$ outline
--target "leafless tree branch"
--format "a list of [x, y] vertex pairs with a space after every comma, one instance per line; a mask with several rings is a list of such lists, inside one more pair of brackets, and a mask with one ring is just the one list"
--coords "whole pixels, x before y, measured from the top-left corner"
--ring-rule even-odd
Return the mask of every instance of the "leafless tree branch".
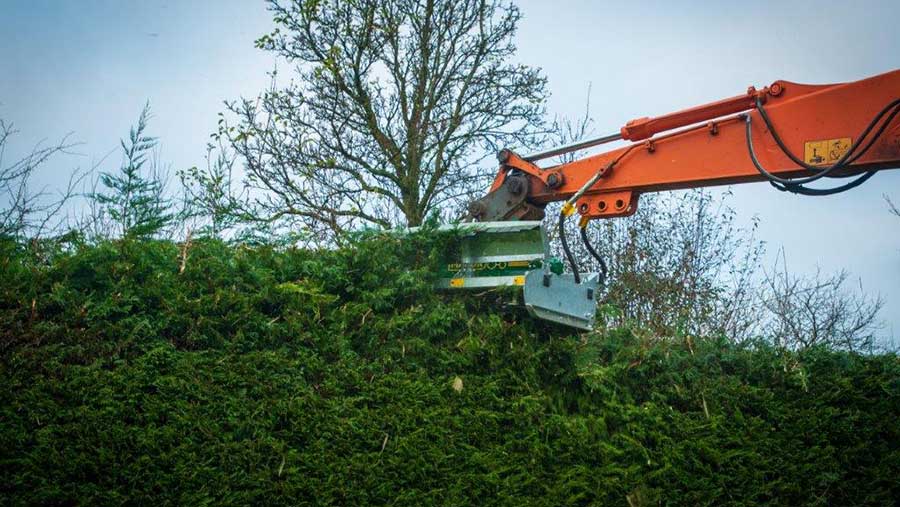
[[881, 327], [878, 315], [885, 302], [879, 297], [866, 296], [860, 281], [857, 291], [850, 291], [846, 286], [850, 275], [845, 271], [826, 276], [819, 269], [813, 276], [803, 277], [792, 274], [788, 269], [783, 250], [773, 269], [766, 273], [765, 282], [768, 290], [762, 297], [763, 304], [770, 314], [770, 319], [766, 325], [767, 334], [772, 337], [777, 345], [793, 349], [803, 349], [818, 345], [857, 351], [868, 351], [873, 346], [876, 334]]
[[53, 157], [62, 154], [67, 154], [78, 144], [69, 141], [71, 135], [64, 136], [59, 142], [46, 146], [41, 143], [33, 147], [27, 155], [6, 166], [4, 162], [8, 142], [17, 132], [12, 124], [0, 119], [0, 197], [4, 201], [0, 208], [0, 235], [22, 239], [29, 237], [37, 237], [59, 228], [62, 223], [60, 212], [64, 206], [76, 193], [76, 188], [85, 176], [83, 172], [76, 170], [71, 173], [65, 187], [53, 193], [48, 186], [35, 190], [31, 184], [36, 172]]

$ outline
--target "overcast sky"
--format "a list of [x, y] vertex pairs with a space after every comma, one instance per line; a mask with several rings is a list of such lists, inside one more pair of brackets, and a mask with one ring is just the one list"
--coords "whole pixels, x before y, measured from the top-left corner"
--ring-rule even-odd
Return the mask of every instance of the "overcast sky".
[[[148, 99], [154, 112], [149, 132], [162, 140], [162, 157], [176, 169], [202, 164], [206, 143], [225, 100], [254, 95], [266, 85], [275, 60], [253, 47], [253, 40], [272, 28], [263, 3], [250, 0], [214, 1], [95, 1], [5, 0], [0, 3], [0, 116], [22, 131], [6, 154], [8, 160], [43, 139], [54, 140], [70, 132], [81, 144], [78, 156], [55, 159], [40, 178], [47, 183], [60, 180], [76, 166], [87, 166], [115, 148]], [[519, 0], [524, 16], [518, 36], [520, 62], [542, 68], [550, 82], [552, 113], [574, 116], [582, 113], [588, 83], [593, 84], [592, 109], [598, 133], [613, 132], [631, 118], [656, 115], [742, 93], [749, 85], [764, 86], [778, 79], [811, 83], [828, 83], [854, 80], [900, 67], [900, 1], [884, 1], [630, 2]], [[882, 196], [888, 194], [900, 199], [900, 171], [885, 171], [851, 192], [821, 199], [783, 194], [762, 183], [734, 187], [732, 202], [745, 225], [758, 216], [760, 238], [767, 242], [770, 259], [783, 247], [791, 270], [801, 272], [849, 270], [869, 292], [879, 293], [888, 301], [883, 311], [887, 334], [900, 334], [900, 219], [890, 216]], [[120, 159], [116, 153], [103, 168], [112, 170]]]

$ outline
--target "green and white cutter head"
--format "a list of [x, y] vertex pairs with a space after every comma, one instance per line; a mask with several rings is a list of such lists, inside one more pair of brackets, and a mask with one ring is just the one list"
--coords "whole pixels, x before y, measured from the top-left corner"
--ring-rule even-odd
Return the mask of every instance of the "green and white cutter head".
[[437, 284], [439, 288], [452, 290], [480, 289], [504, 286], [522, 286], [524, 306], [533, 316], [584, 330], [592, 330], [596, 312], [596, 299], [599, 294], [599, 275], [585, 274], [580, 283], [575, 283], [573, 275], [563, 273], [563, 265], [559, 260], [550, 256], [548, 237], [541, 221], [466, 222], [442, 227], [443, 230], [455, 230], [462, 234], [459, 252], [447, 255], [442, 264]]

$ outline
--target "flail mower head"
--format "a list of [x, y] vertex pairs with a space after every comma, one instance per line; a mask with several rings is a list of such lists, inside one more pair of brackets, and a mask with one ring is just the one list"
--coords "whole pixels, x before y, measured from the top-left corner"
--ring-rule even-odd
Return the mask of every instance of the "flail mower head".
[[457, 254], [444, 260], [438, 283], [438, 288], [450, 290], [466, 290], [505, 286], [522, 287], [522, 303], [533, 316], [583, 330], [593, 329], [600, 286], [598, 274], [583, 275], [577, 284], [572, 274], [563, 273], [563, 263], [550, 256], [547, 235], [541, 221], [466, 222], [465, 223], [442, 227], [462, 232], [461, 247]]

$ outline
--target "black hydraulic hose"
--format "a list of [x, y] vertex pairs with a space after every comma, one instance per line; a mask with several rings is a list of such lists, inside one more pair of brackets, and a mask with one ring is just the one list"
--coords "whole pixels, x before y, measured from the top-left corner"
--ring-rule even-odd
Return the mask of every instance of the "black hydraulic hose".
[[792, 186], [782, 186], [774, 182], [769, 182], [779, 190], [807, 196], [825, 196], [832, 195], [846, 191], [859, 186], [870, 178], [875, 175], [876, 171], [869, 171], [861, 175], [854, 180], [841, 186], [825, 189], [819, 189], [809, 188], [802, 185]]
[[565, 232], [565, 224], [566, 214], [561, 212], [559, 222], [559, 233], [561, 244], [567, 260], [571, 268], [576, 285], [581, 283], [581, 279], [578, 267], [575, 259], [568, 245]]
[[[876, 171], [870, 171], [861, 175], [854, 180], [841, 186], [825, 189], [815, 189], [806, 187], [789, 179], [780, 178], [772, 174], [762, 166], [757, 157], [752, 142], [752, 137], [750, 133], [750, 121], [748, 116], [746, 124], [748, 149], [751, 160], [757, 170], [767, 178], [772, 186], [781, 191], [786, 191], [800, 195], [815, 196], [824, 196], [837, 194], [856, 187], [862, 184], [874, 175]], [[818, 177], [826, 176], [824, 173]]]
[[[756, 98], [756, 105], [765, 124], [779, 148], [794, 162], [805, 169], [812, 171], [829, 172], [833, 169], [842, 167], [847, 162], [851, 163], [864, 154], [881, 135], [897, 113], [897, 108], [900, 104], [900, 98], [896, 99], [885, 106], [867, 126], [859, 136], [856, 143], [833, 165], [829, 167], [820, 167], [807, 164], [789, 150], [777, 132], [760, 99]], [[884, 115], [892, 109], [894, 109], [889, 118], [882, 125], [879, 130], [860, 153], [854, 156], [853, 155], [871, 131]], [[796, 180], [792, 183], [803, 184], [808, 182]], [[822, 176], [816, 175], [814, 178], [818, 179]]]
[[603, 258], [599, 254], [590, 242], [587, 234], [586, 227], [582, 227], [580, 230], [580, 234], [583, 242], [586, 248], [593, 258], [597, 260], [599, 264], [601, 272], [601, 284], [605, 282], [608, 271], [607, 266]]
[[[779, 148], [793, 161], [803, 168], [818, 173], [810, 177], [791, 179], [785, 179], [774, 175], [762, 167], [755, 155], [752, 139], [751, 117], [748, 113], [746, 117], [746, 137], [752, 160], [757, 169], [770, 180], [787, 186], [802, 185], [821, 179], [833, 171], [844, 167], [864, 154], [874, 143], [878, 139], [894, 117], [900, 110], [900, 99], [897, 99], [881, 110], [863, 132], [858, 139], [840, 159], [832, 165], [827, 167], [819, 167], [807, 164], [795, 156], [785, 145], [772, 124], [760, 101], [757, 99], [757, 106], [766, 125]], [[871, 130], [890, 109], [894, 109], [887, 120], [873, 137], [859, 153], [855, 154], [860, 148]]]
[[[900, 112], [900, 98], [893, 101], [880, 111], [861, 134], [857, 140], [843, 156], [834, 164], [828, 167], [820, 167], [809, 165], [790, 152], [777, 133], [760, 101], [757, 99], [757, 106], [768, 129], [781, 150], [793, 161], [805, 169], [817, 172], [812, 176], [804, 178], [786, 179], [778, 177], [766, 170], [758, 160], [753, 146], [750, 115], [746, 115], [746, 139], [751, 160], [758, 171], [768, 179], [770, 183], [778, 189], [804, 195], [817, 196], [832, 195], [858, 186], [873, 176], [876, 171], [871, 171], [863, 174], [847, 184], [828, 189], [811, 189], [802, 185], [828, 176], [832, 171], [844, 168], [866, 153], [880, 137], [896, 115]], [[873, 136], [863, 145], [866, 137], [889, 110], [890, 114]]]
[[[868, 151], [875, 142], [879, 139], [898, 113], [900, 113], [900, 98], [894, 102], [896, 105], [891, 113], [868, 142], [867, 145], [856, 154], [849, 158], [848, 163], [853, 163]], [[878, 122], [878, 117], [872, 122]]]

